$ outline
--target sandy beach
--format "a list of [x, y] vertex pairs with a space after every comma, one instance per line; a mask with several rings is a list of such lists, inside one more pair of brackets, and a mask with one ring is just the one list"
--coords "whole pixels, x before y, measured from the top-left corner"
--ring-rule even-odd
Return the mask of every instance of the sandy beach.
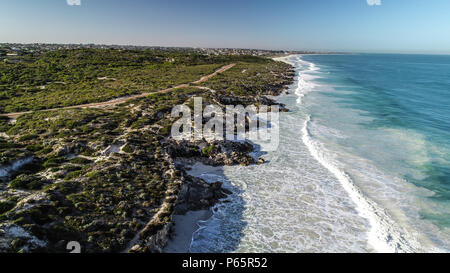
[[189, 211], [184, 215], [173, 215], [174, 226], [174, 230], [172, 234], [172, 238], [168, 242], [167, 246], [163, 250], [164, 253], [188, 253], [192, 239], [193, 234], [198, 228], [198, 221], [206, 220], [211, 217], [212, 213], [210, 210], [201, 210], [199, 211]]
[[[199, 229], [198, 222], [208, 220], [214, 213], [210, 210], [202, 210], [198, 211], [189, 211], [184, 215], [174, 215], [173, 217], [174, 227], [171, 238], [168, 242], [167, 246], [164, 248], [163, 252], [168, 253], [187, 253], [189, 250], [194, 232]], [[216, 181], [217, 176], [223, 175], [223, 167], [216, 167], [205, 165], [199, 162], [189, 162], [190, 168], [191, 168], [187, 173], [192, 176], [202, 178], [208, 183]]]

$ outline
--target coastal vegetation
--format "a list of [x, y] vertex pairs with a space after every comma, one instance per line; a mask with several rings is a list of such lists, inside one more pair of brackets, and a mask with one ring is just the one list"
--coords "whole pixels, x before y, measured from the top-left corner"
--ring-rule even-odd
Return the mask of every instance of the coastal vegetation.
[[[205, 105], [225, 101], [239, 104], [273, 102], [262, 95], [277, 95], [291, 82], [293, 73], [290, 66], [264, 58], [243, 55], [235, 56], [212, 56], [182, 51], [164, 52], [140, 50], [84, 49], [52, 51], [38, 56], [26, 56], [20, 63], [0, 63], [0, 112], [32, 111], [12, 120], [0, 117], [0, 252], [64, 252], [68, 241], [79, 241], [85, 252], [113, 252], [128, 251], [135, 252], [160, 251], [166, 239], [162, 234], [170, 228], [172, 214], [183, 204], [188, 210], [208, 207], [224, 196], [219, 184], [209, 185], [203, 181], [189, 177], [176, 160], [182, 158], [191, 158], [209, 164], [254, 164], [250, 155], [251, 145], [225, 142], [176, 142], [169, 137], [171, 126], [175, 120], [170, 116], [172, 106], [180, 104], [192, 105], [193, 96], [202, 96]], [[155, 92], [111, 107], [44, 111], [38, 110], [107, 100], [121, 96], [148, 92]], [[181, 84], [192, 82], [229, 63], [236, 63], [235, 67], [202, 83], [165, 92], [156, 91]], [[190, 199], [185, 197], [183, 187], [190, 189], [202, 189], [203, 193]]]
[[224, 60], [211, 58], [193, 53], [185, 54], [170, 52], [101, 50], [83, 49], [79, 50], [71, 50], [53, 51], [37, 57], [27, 56], [19, 63], [0, 62], [0, 112], [14, 112], [52, 108], [104, 101], [118, 97], [140, 93], [156, 91], [196, 80], [202, 76], [211, 73], [222, 65]]
[[265, 94], [267, 95], [272, 93], [275, 94], [284, 83], [285, 78], [279, 76], [291, 67], [288, 64], [264, 59], [264, 62], [239, 62], [237, 65], [225, 72], [220, 74], [206, 82], [202, 83], [202, 85], [222, 92], [226, 94], [230, 94], [238, 96], [255, 96]]

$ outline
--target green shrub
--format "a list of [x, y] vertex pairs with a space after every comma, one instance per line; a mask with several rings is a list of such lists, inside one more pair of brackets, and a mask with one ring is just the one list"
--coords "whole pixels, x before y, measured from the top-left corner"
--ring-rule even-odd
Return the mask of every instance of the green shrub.
[[27, 134], [29, 135], [25, 135], [18, 138], [20, 139], [17, 139], [21, 142], [32, 140], [37, 138], [38, 136], [35, 134]]
[[83, 164], [88, 164], [92, 163], [92, 161], [88, 159], [81, 157], [75, 157], [70, 160], [71, 163], [76, 164], [85, 165]]
[[47, 147], [43, 149], [39, 152], [42, 154], [48, 154], [53, 151], [53, 148], [49, 147]]
[[0, 202], [0, 214], [1, 214], [5, 213], [9, 211], [13, 208], [15, 207], [15, 203], [8, 201], [5, 202], [1, 201]]
[[67, 174], [64, 178], [64, 180], [71, 180], [76, 178], [82, 175], [83, 173], [83, 171], [79, 170], [78, 171], [74, 171]]
[[21, 174], [11, 181], [9, 185], [10, 188], [17, 189], [37, 190], [42, 189], [45, 183], [42, 179], [36, 176], [32, 175]]
[[126, 144], [122, 149], [123, 152], [128, 153], [133, 153], [133, 148], [130, 146], [132, 145]]
[[29, 144], [31, 145], [27, 145], [26, 148], [28, 150], [33, 152], [37, 152], [43, 149], [43, 146], [40, 144]]
[[50, 157], [44, 162], [43, 167], [45, 168], [56, 167], [58, 166], [65, 161], [65, 159], [61, 157], [51, 156], [53, 157]]
[[207, 156], [208, 156], [212, 153], [214, 146], [212, 145], [207, 145], [209, 146], [205, 146], [202, 150], [201, 149], [202, 155]]

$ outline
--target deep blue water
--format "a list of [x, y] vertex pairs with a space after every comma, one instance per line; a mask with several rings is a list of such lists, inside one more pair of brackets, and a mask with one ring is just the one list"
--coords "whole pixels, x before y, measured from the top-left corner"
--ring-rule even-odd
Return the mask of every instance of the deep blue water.
[[[405, 181], [428, 191], [418, 204], [427, 203], [419, 210], [420, 218], [431, 221], [442, 229], [450, 228], [450, 55], [444, 55], [359, 54], [350, 54], [348, 55], [303, 55], [302, 60], [313, 63], [320, 68], [320, 78], [314, 80], [320, 85], [332, 87], [319, 89], [317, 95], [331, 100], [338, 109], [358, 112], [360, 118], [353, 119], [351, 128], [337, 122], [329, 126], [335, 127], [348, 137], [346, 141], [336, 141], [336, 145], [344, 149], [353, 145], [351, 152], [368, 159], [380, 170], [399, 177]], [[317, 107], [311, 107], [309, 114], [324, 119], [336, 119]], [[402, 136], [397, 138], [393, 135], [379, 134], [379, 132], [395, 132]], [[362, 131], [354, 130], [357, 125]], [[333, 116], [340, 112], [333, 111]]]

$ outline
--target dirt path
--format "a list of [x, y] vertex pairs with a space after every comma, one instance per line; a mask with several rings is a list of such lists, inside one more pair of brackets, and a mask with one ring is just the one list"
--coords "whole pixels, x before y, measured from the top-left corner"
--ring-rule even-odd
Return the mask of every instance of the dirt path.
[[[171, 91], [175, 89], [188, 87], [192, 84], [198, 84], [204, 82], [217, 75], [235, 66], [235, 64], [230, 64], [225, 66], [224, 66], [214, 72], [214, 73], [204, 76], [198, 80], [190, 83], [184, 84], [169, 88], [153, 92], [148, 92], [130, 96], [118, 98], [103, 102], [78, 105], [71, 106], [58, 108], [54, 108], [42, 110], [37, 111], [54, 111], [67, 109], [90, 108], [109, 106], [114, 105], [138, 98], [141, 98], [153, 93], [162, 93]], [[4, 116], [9, 118], [14, 119], [24, 114], [31, 113], [35, 111], [24, 111], [26, 112], [8, 113], [4, 114], [0, 114], [0, 116]]]

